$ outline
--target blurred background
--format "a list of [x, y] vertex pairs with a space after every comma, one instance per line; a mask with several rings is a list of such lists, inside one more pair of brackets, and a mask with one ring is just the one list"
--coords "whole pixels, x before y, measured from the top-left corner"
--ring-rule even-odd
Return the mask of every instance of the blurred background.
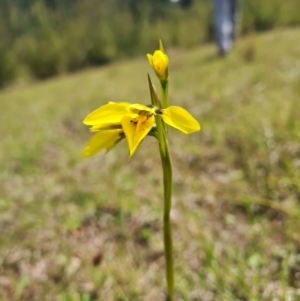
[[[69, 0], [0, 0], [0, 86], [6, 85], [17, 77], [28, 76], [38, 79], [42, 79], [62, 73], [78, 71], [89, 66], [101, 65], [121, 58], [134, 56], [143, 54], [153, 48], [159, 36], [164, 41], [166, 45], [183, 48], [193, 47], [212, 40], [213, 36], [212, 15], [212, 0], [180, 0], [175, 3], [168, 0], [121, 0], [103, 1], [91, 0], [87, 1]], [[239, 30], [242, 35], [250, 33], [272, 29], [278, 27], [295, 26], [300, 24], [299, 1], [295, 0], [282, 1], [278, 0], [266, 1], [253, 0], [251, 1], [242, 1], [242, 16]]]
[[170, 128], [169, 137], [174, 169], [174, 192], [172, 212], [176, 282], [176, 301], [295, 301], [300, 300], [300, 140], [300, 0], [241, 0], [238, 36], [232, 51], [221, 59], [213, 40], [213, 3], [209, 0], [182, 0], [174, 2], [160, 0], [0, 0], [0, 293], [0, 301], [29, 301], [165, 301], [164, 264], [162, 233], [162, 177], [157, 142], [148, 136], [130, 161], [125, 140], [107, 154], [101, 153], [91, 158], [81, 158], [81, 153], [92, 134], [81, 122], [88, 113], [109, 101], [124, 101], [148, 104], [150, 99], [147, 83], [147, 72], [158, 89], [158, 83], [145, 55], [158, 48], [158, 38], [162, 39], [170, 61], [170, 103], [184, 107], [201, 123], [201, 131], [192, 135], [181, 134]]

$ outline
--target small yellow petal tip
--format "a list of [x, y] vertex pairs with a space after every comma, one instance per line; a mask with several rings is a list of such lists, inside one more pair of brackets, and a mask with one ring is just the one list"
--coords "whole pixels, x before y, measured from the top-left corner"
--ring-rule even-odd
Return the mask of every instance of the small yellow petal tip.
[[90, 151], [89, 147], [87, 147], [82, 151], [81, 156], [82, 158], [83, 156], [83, 158], [92, 156], [90, 152]]
[[151, 54], [147, 54], [147, 57], [149, 62], [151, 66], [153, 65], [152, 62], [153, 56]]

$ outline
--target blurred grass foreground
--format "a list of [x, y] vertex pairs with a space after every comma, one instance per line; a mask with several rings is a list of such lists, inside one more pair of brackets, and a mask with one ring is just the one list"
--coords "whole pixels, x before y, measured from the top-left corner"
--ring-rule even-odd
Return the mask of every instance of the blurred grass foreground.
[[[163, 287], [164, 265], [161, 222], [162, 202], [161, 180], [158, 150], [150, 146], [153, 142], [149, 137], [132, 159], [128, 161], [125, 141], [120, 142], [113, 152], [98, 155], [90, 159], [81, 159], [80, 154], [89, 136], [81, 122], [90, 110], [110, 101], [123, 101], [150, 103], [146, 78], [140, 71], [148, 69], [148, 62], [144, 56], [75, 74], [21, 87], [9, 88], [0, 93], [1, 124], [0, 131], [0, 300], [29, 301], [79, 301], [164, 300]], [[168, 50], [171, 78], [170, 101], [189, 110], [201, 122], [202, 132], [187, 138], [170, 129], [169, 133], [174, 169], [174, 193], [172, 215], [176, 280], [176, 300], [222, 301], [251, 300], [263, 301], [286, 300], [300, 300], [300, 114], [299, 105], [300, 83], [300, 28], [295, 28], [248, 36], [238, 41], [234, 52], [222, 60], [217, 57], [213, 46], [209, 45], [184, 51], [179, 49]]]

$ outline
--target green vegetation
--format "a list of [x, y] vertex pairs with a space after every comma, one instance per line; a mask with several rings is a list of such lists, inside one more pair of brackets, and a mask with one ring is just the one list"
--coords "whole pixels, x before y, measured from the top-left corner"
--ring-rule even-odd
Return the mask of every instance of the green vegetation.
[[[8, 88], [0, 94], [1, 125], [0, 176], [0, 300], [31, 301], [79, 301], [164, 300], [164, 265], [162, 237], [162, 201], [160, 160], [158, 148], [153, 146], [153, 138], [147, 138], [132, 159], [128, 161], [127, 147], [124, 140], [108, 154], [101, 154], [89, 159], [80, 159], [80, 153], [91, 136], [81, 121], [93, 109], [111, 100], [150, 103], [146, 72], [152, 72], [145, 56], [24, 87]], [[247, 300], [256, 301], [299, 300], [300, 274], [300, 114], [299, 105], [300, 83], [300, 29], [292, 29], [249, 36], [239, 40], [233, 53], [224, 59], [219, 59], [213, 46], [209, 45], [184, 51], [166, 49], [170, 60], [170, 102], [185, 107], [201, 122], [202, 132], [190, 136], [180, 135], [171, 128], [169, 132], [174, 170], [174, 194], [172, 216], [174, 235], [176, 300], [226, 301]]]
[[[212, 0], [181, 0], [177, 5], [167, 0], [91, 0], [87, 1], [69, 0], [0, 0], [0, 87], [6, 85], [17, 77], [30, 77], [42, 79], [64, 73], [77, 71], [90, 66], [102, 65], [120, 58], [131, 57], [145, 53], [156, 43], [158, 38], [162, 38], [167, 45], [185, 48], [198, 45], [212, 39]], [[240, 29], [241, 34], [285, 26], [294, 26], [300, 24], [300, 0], [274, 0], [268, 1], [252, 0], [242, 2], [242, 15]]]

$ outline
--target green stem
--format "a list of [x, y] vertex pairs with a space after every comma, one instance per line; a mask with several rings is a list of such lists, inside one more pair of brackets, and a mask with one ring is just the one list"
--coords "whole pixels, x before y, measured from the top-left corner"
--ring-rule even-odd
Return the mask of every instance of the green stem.
[[160, 80], [161, 87], [162, 101], [162, 105], [163, 109], [167, 108], [169, 106], [168, 95], [168, 88], [169, 84], [168, 79], [164, 79], [166, 80]]
[[174, 289], [174, 272], [173, 251], [172, 236], [170, 214], [171, 209], [172, 187], [172, 167], [170, 157], [168, 149], [165, 157], [162, 157], [163, 167], [164, 189], [164, 242], [165, 250], [166, 272], [168, 296], [167, 301], [173, 301]]
[[166, 137], [166, 133], [165, 128], [160, 116], [155, 116], [156, 120], [158, 136], [160, 153], [162, 163], [163, 171], [164, 195], [164, 213], [163, 217], [164, 227], [164, 244], [165, 252], [166, 268], [167, 290], [167, 301], [173, 301], [174, 291], [174, 273], [173, 250], [172, 237], [171, 226], [170, 213], [171, 209], [172, 187], [172, 165]]
[[[174, 270], [173, 253], [172, 236], [170, 214], [172, 202], [172, 165], [168, 146], [167, 135], [167, 127], [160, 116], [156, 113], [155, 117], [157, 132], [157, 138], [159, 142], [159, 147], [163, 171], [164, 197], [164, 213], [163, 217], [164, 227], [164, 245], [165, 253], [166, 269], [167, 291], [167, 301], [174, 301]], [[152, 105], [160, 109], [168, 108], [168, 80], [161, 81], [162, 102], [162, 108], [159, 100], [156, 93], [151, 81], [149, 74], [148, 76], [148, 80], [150, 91]]]

